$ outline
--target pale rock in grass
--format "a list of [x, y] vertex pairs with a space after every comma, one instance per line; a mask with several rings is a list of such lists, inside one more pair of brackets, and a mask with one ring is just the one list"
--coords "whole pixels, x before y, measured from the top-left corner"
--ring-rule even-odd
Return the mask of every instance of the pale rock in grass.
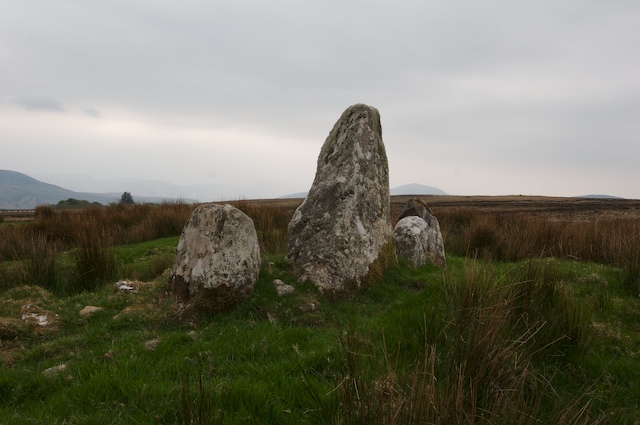
[[143, 343], [144, 347], [148, 350], [150, 350], [152, 351], [156, 349], [158, 344], [161, 342], [160, 338], [154, 338], [149, 340], [148, 340]]
[[432, 214], [431, 210], [425, 202], [414, 198], [404, 205], [399, 215], [399, 220], [394, 229], [393, 236], [397, 256], [404, 258], [414, 267], [418, 267], [430, 263], [441, 266], [446, 266], [446, 259], [443, 239], [437, 218]]
[[344, 112], [333, 128], [321, 149], [314, 181], [306, 199], [295, 212], [288, 228], [288, 245], [287, 258], [293, 265], [301, 280], [309, 280], [324, 292], [334, 293], [358, 288], [374, 262], [391, 237], [388, 161], [383, 143], [379, 112], [374, 107], [358, 104], [350, 107]]
[[95, 306], [85, 306], [82, 310], [78, 311], [81, 316], [89, 316], [94, 315], [92, 314], [105, 310], [101, 307]]
[[115, 283], [114, 288], [114, 292], [129, 293], [137, 293], [145, 286], [144, 282], [132, 280], [122, 280]]
[[289, 294], [295, 291], [295, 288], [291, 285], [285, 283], [281, 280], [280, 279], [276, 279], [273, 281], [273, 285], [276, 290], [279, 297]]
[[238, 209], [230, 205], [204, 204], [194, 210], [183, 230], [177, 248], [172, 272], [169, 278], [169, 283], [172, 291], [183, 305], [185, 312], [201, 313], [224, 310], [251, 294], [260, 271], [261, 259], [256, 231], [252, 219]]
[[46, 369], [42, 371], [42, 375], [46, 377], [51, 377], [55, 376], [64, 371], [68, 368], [66, 364], [59, 364], [61, 365], [54, 366]]

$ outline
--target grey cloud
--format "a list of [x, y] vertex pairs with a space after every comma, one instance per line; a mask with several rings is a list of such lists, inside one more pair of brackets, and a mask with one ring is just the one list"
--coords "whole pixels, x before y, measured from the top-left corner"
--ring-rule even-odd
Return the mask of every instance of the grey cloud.
[[[15, 2], [10, 13], [0, 15], [0, 67], [3, 71], [0, 92], [17, 97], [24, 93], [62, 93], [67, 105], [52, 97], [21, 97], [14, 103], [29, 111], [75, 112], [73, 105], [96, 105], [109, 110], [109, 118], [121, 117], [150, 126], [241, 129], [256, 135], [322, 144], [339, 115], [349, 105], [360, 102], [376, 106], [382, 114], [385, 143], [399, 155], [431, 157], [457, 152], [477, 161], [507, 161], [515, 167], [530, 164], [540, 167], [568, 158], [579, 165], [638, 157], [638, 125], [640, 57], [633, 41], [639, 38], [640, 2], [621, 0], [598, 2], [541, 0], [468, 2], [403, 0], [395, 3], [373, 0], [302, 2], [292, 0], [178, 3], [137, 0], [126, 2], [79, 2], [61, 0], [67, 7], [47, 7], [30, 2]], [[103, 117], [99, 109], [79, 106], [78, 112], [89, 117]], [[637, 168], [628, 167], [630, 181], [637, 181]], [[286, 169], [285, 160], [275, 167]], [[82, 125], [106, 123], [107, 119]]]
[[98, 118], [101, 116], [101, 112], [99, 110], [92, 108], [85, 108], [83, 111], [85, 115], [89, 116], [93, 118]]
[[13, 104], [14, 103], [22, 107], [27, 111], [40, 112], [45, 112], [49, 111], [54, 112], [66, 112], [66, 110], [61, 102], [56, 99], [52, 98], [44, 97], [25, 97], [23, 98], [18, 98], [13, 100]]

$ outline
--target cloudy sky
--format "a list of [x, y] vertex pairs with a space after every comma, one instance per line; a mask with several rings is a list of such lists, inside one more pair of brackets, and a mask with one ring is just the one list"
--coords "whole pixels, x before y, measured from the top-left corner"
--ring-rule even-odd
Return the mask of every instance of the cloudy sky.
[[[605, 194], [640, 199], [640, 3], [636, 0], [550, 0], [524, 1], [421, 0], [405, 1], [295, 0], [173, 1], [151, 0], [19, 0], [0, 4], [0, 168], [29, 174], [83, 175], [105, 180], [126, 177], [182, 184], [213, 184], [227, 192], [216, 196], [271, 197], [308, 190], [313, 180], [318, 152], [335, 122], [347, 107], [358, 102], [375, 106], [380, 111], [392, 187], [410, 183], [431, 185], [453, 195], [504, 195], [513, 194], [563, 196]], [[80, 188], [87, 179], [78, 177], [76, 190]]]

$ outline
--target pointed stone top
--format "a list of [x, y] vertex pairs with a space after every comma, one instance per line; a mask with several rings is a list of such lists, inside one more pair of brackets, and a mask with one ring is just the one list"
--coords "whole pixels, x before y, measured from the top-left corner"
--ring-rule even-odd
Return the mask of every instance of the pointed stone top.
[[380, 115], [377, 109], [363, 104], [356, 104], [346, 109], [334, 126], [322, 147], [317, 162], [316, 176], [306, 199], [296, 211], [289, 225], [289, 240], [287, 257], [301, 279], [313, 281], [321, 290], [333, 293], [360, 286], [369, 272], [369, 268], [391, 237], [388, 162], [382, 138]]

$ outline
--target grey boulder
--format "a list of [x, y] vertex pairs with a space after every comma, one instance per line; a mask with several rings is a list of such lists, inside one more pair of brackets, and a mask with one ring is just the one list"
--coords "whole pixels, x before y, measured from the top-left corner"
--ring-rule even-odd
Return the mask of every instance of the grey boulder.
[[397, 256], [406, 259], [412, 266], [417, 267], [430, 263], [442, 266], [446, 266], [446, 258], [443, 239], [438, 221], [427, 204], [420, 200], [414, 198], [404, 205], [399, 215], [399, 220], [394, 229], [393, 236]]
[[184, 310], [199, 313], [226, 310], [240, 300], [251, 294], [260, 271], [261, 259], [258, 240], [253, 222], [247, 215], [231, 205], [205, 204], [195, 209], [183, 229], [176, 252], [173, 268], [169, 280], [171, 290], [182, 304]]

